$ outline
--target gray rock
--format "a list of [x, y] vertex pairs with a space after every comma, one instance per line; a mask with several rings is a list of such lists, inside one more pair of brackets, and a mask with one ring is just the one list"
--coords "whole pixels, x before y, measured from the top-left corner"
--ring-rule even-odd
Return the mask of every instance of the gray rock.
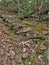
[[24, 59], [28, 57], [29, 54], [26, 52], [22, 54], [22, 58]]

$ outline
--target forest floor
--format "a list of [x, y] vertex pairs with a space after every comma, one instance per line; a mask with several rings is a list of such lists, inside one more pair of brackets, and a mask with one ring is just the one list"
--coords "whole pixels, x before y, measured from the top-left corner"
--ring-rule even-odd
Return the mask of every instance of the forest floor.
[[25, 19], [26, 20], [19, 20], [17, 19], [15, 14], [13, 14], [1, 12], [0, 21], [0, 65], [48, 65], [49, 55], [48, 54], [49, 50], [48, 46], [49, 48], [49, 21], [45, 21], [39, 22], [41, 21], [36, 21], [35, 19], [30, 21]]

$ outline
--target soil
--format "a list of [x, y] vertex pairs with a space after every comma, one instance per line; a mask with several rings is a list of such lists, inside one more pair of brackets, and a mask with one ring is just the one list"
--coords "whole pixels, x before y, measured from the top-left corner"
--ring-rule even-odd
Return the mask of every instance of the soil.
[[47, 22], [49, 22], [49, 21], [43, 22], [45, 21], [41, 22], [40, 21], [38, 22], [34, 21], [36, 20], [30, 21], [30, 22], [26, 20], [22, 20], [22, 21], [17, 19], [15, 14], [11, 14], [13, 15], [6, 13], [1, 14], [2, 17], [0, 17], [0, 65], [48, 65], [48, 62], [47, 62], [49, 59], [49, 54], [48, 57], [47, 57], [48, 52], [47, 54], [49, 47], [48, 49], [49, 43], [49, 28]]

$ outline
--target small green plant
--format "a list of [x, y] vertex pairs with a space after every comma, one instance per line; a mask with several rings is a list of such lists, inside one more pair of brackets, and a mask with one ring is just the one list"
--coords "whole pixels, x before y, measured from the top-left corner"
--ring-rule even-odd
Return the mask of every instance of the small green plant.
[[38, 13], [37, 13], [41, 5], [41, 1], [43, 2], [42, 9], [48, 9], [49, 2], [48, 4], [49, 1], [45, 0], [23, 0], [21, 3], [19, 1], [18, 10], [18, 16], [19, 18], [30, 17], [31, 15], [36, 16], [38, 16]]
[[33, 13], [32, 6], [32, 1], [26, 0], [25, 1], [21, 1], [23, 2], [19, 4], [19, 6], [18, 11], [19, 9], [18, 15], [19, 13], [18, 17], [21, 18], [28, 17], [32, 14], [30, 13]]

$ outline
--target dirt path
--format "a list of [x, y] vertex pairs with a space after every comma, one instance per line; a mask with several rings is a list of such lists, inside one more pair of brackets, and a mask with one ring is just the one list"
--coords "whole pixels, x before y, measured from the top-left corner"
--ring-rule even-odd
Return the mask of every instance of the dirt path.
[[[4, 21], [2, 22], [0, 22], [0, 65], [37, 65], [35, 64], [40, 65], [44, 65], [48, 64], [47, 61], [47, 51], [49, 43], [49, 29], [46, 23], [42, 22], [42, 25], [41, 22], [38, 22], [38, 23], [34, 21], [34, 23], [32, 20], [32, 24], [34, 25], [30, 26], [32, 25], [27, 25], [28, 23], [28, 21], [26, 22], [27, 21], [21, 22], [16, 21], [16, 19], [14, 15], [11, 17], [11, 15], [8, 16], [8, 14], [6, 15], [4, 15], [2, 20], [2, 16], [1, 18], [0, 16], [1, 20], [0, 21]], [[13, 38], [12, 39], [13, 33], [11, 33], [10, 34], [12, 35], [10, 36], [8, 32], [10, 31], [11, 29], [11, 32], [15, 31], [14, 32], [15, 34], [14, 35], [16, 36]], [[9, 31], [6, 30], [6, 26], [8, 26], [10, 29]], [[4, 18], [5, 16], [6, 20], [6, 21], [3, 20]], [[14, 23], [14, 27], [12, 29], [12, 27]]]
[[[11, 43], [13, 42], [10, 40], [10, 36], [8, 35], [4, 25], [2, 24], [4, 23], [0, 23], [0, 65], [21, 65], [21, 57], [14, 52], [13, 50], [14, 48]], [[20, 58], [19, 59], [19, 57], [20, 57]]]

